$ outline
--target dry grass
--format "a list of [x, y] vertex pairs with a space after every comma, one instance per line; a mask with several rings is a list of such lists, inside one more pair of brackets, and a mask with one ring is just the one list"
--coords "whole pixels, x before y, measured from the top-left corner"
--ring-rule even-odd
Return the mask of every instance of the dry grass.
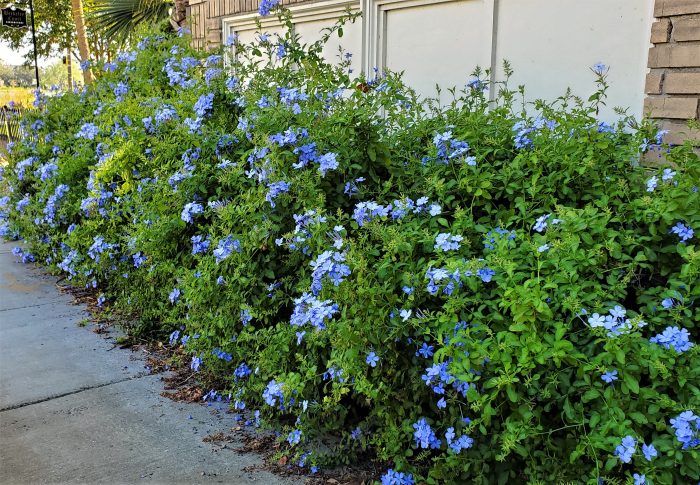
[[30, 88], [12, 87], [0, 87], [0, 106], [6, 106], [10, 101], [14, 101], [17, 104], [26, 107], [30, 107], [33, 99], [32, 91]]

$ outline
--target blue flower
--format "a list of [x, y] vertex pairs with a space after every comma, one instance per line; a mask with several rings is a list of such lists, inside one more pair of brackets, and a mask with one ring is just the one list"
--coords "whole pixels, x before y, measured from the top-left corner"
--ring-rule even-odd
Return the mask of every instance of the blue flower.
[[75, 136], [77, 138], [81, 138], [90, 140], [94, 140], [99, 133], [99, 128], [93, 123], [89, 122], [83, 124], [78, 132]]
[[446, 408], [447, 404], [445, 399], [446, 398], [442, 397], [438, 400], [437, 405], [438, 409], [442, 409]]
[[234, 377], [237, 379], [242, 379], [246, 377], [252, 373], [252, 371], [248, 365], [244, 362], [243, 361], [234, 371]]
[[333, 317], [339, 310], [338, 305], [329, 300], [322, 301], [317, 299], [311, 293], [304, 293], [301, 297], [294, 300], [295, 305], [291, 319], [290, 324], [296, 326], [301, 326], [310, 323], [318, 329], [325, 329], [325, 320]]
[[461, 235], [453, 235], [449, 233], [440, 233], [436, 238], [434, 249], [444, 251], [457, 250], [461, 247], [459, 243], [464, 239]]
[[682, 445], [682, 449], [693, 448], [700, 445], [700, 416], [695, 415], [692, 411], [685, 411], [669, 421], [674, 430], [676, 438]]
[[491, 281], [492, 277], [496, 275], [496, 273], [493, 269], [486, 267], [485, 268], [479, 269], [477, 272], [477, 276], [482, 279], [483, 282], [487, 283]]
[[278, 181], [280, 182], [275, 182], [268, 185], [269, 191], [266, 197], [266, 201], [268, 201], [273, 209], [276, 205], [273, 200], [281, 194], [289, 192], [290, 184], [285, 181]]
[[282, 389], [283, 383], [277, 383], [273, 378], [268, 384], [264, 391], [262, 396], [265, 402], [270, 406], [275, 406], [279, 400], [279, 404], [283, 404], [284, 399], [284, 395]]
[[537, 250], [540, 253], [544, 252], [550, 249], [550, 245], [549, 244], [546, 244], [539, 246]]
[[656, 456], [657, 458], [658, 453], [653, 444], [647, 445], [648, 444], [643, 444], [642, 449], [644, 456], [647, 460], [648, 461], [652, 461]]
[[195, 371], [195, 372], [199, 370], [202, 360], [200, 357], [194, 356], [192, 358], [191, 365], [191, 369]]
[[317, 162], [319, 165], [319, 171], [322, 177], [325, 176], [327, 171], [338, 169], [339, 163], [336, 158], [338, 156], [334, 153], [327, 153], [318, 157]]
[[260, 2], [259, 9], [259, 13], [261, 16], [265, 16], [269, 15], [271, 10], [279, 4], [280, 0], [261, 0]]
[[228, 235], [226, 238], [219, 240], [217, 248], [213, 252], [217, 264], [229, 257], [233, 251], [240, 253], [241, 251], [241, 246], [239, 240], [234, 240], [232, 236]]
[[302, 431], [300, 430], [292, 430], [294, 431], [290, 432], [287, 438], [288, 443], [293, 446], [299, 443], [301, 439]]
[[252, 319], [252, 317], [250, 313], [247, 309], [242, 309], [240, 312], [240, 318], [243, 325], [243, 326], [247, 326]]
[[661, 303], [662, 307], [666, 309], [672, 308], [674, 305], [674, 300], [671, 298], [665, 298]]
[[129, 90], [128, 87], [129, 86], [125, 83], [120, 81], [116, 86], [113, 91], [114, 94], [116, 98], [116, 100], [120, 102], [123, 101]]
[[379, 360], [379, 358], [374, 351], [370, 351], [372, 352], [369, 352], [366, 358], [366, 363], [372, 367], [376, 367]]
[[223, 276], [218, 276], [217, 281], [216, 279], [216, 284], [222, 286], [220, 285], [224, 285], [226, 282]]
[[406, 321], [410, 318], [412, 314], [412, 310], [408, 309], [403, 309], [401, 310], [400, 310], [399, 314], [403, 321]]
[[601, 379], [607, 383], [611, 383], [618, 379], [617, 374], [618, 376], [618, 372], [617, 370], [613, 370], [611, 371], [605, 372], [601, 377]]
[[548, 214], [538, 217], [534, 225], [533, 224], [533, 229], [537, 232], [542, 232], [546, 229], [547, 225], [547, 221], [551, 216], [551, 214]]
[[213, 107], [214, 92], [209, 94], [201, 95], [198, 99], [193, 108], [194, 111], [198, 118], [204, 118]]
[[412, 475], [388, 469], [386, 473], [381, 476], [381, 485], [414, 485], [415, 482]]
[[603, 75], [608, 69], [608, 66], [600, 62], [599, 62], [595, 64], [594, 64], [592, 68], [595, 73], [599, 75]]
[[466, 435], [462, 435], [456, 440], [452, 442], [449, 446], [452, 451], [457, 454], [461, 452], [464, 449], [470, 449], [473, 445], [473, 439]]
[[181, 213], [181, 219], [187, 223], [193, 223], [193, 215], [199, 214], [203, 213], [203, 206], [197, 202], [186, 203]]
[[421, 356], [425, 358], [430, 358], [433, 354], [433, 346], [430, 346], [426, 344], [428, 343], [423, 343], [420, 349], [416, 352], [415, 356]]
[[438, 449], [441, 445], [441, 441], [436, 436], [434, 432], [428, 423], [426, 418], [422, 417], [417, 422], [413, 424], [414, 432], [414, 439], [418, 448], [429, 448]]
[[324, 277], [328, 277], [335, 286], [339, 286], [345, 278], [351, 274], [350, 267], [344, 264], [346, 254], [332, 251], [325, 251], [309, 264], [313, 269], [311, 290], [314, 295], [318, 295], [322, 288], [322, 282]]
[[621, 444], [616, 447], [615, 451], [615, 455], [618, 456], [623, 463], [630, 463], [633, 455], [636, 451], [636, 441], [633, 437], [628, 435], [621, 440]]
[[193, 245], [192, 254], [194, 255], [198, 254], [205, 253], [209, 250], [210, 245], [210, 241], [207, 236], [199, 235], [194, 235], [191, 239]]
[[300, 332], [296, 332], [297, 344], [298, 345], [300, 345], [306, 333], [306, 331], [302, 331]]
[[133, 265], [136, 269], [137, 268], [141, 267], [146, 262], [148, 258], [140, 252], [137, 252], [132, 256], [133, 260]]
[[676, 326], [672, 327], [669, 326], [661, 333], [650, 339], [650, 343], [655, 343], [660, 345], [669, 350], [673, 346], [674, 350], [679, 353], [682, 353], [689, 350], [694, 344], [689, 339], [689, 331], [684, 328], [682, 329]]
[[178, 300], [181, 294], [181, 290], [177, 288], [175, 288], [170, 292], [169, 297], [169, 299], [171, 303], [176, 303]]
[[361, 202], [357, 204], [354, 210], [353, 217], [359, 226], [362, 227], [368, 222], [377, 217], [386, 217], [389, 213], [391, 206], [387, 206], [385, 207], [372, 201], [368, 201], [366, 202]]
[[645, 475], [642, 474], [642, 475], [635, 473], [633, 474], [634, 484], [635, 485], [646, 485], [646, 479]]
[[679, 221], [670, 231], [670, 232], [678, 235], [682, 243], [684, 243], [690, 239], [694, 236], [694, 230], [690, 226], [686, 226]]

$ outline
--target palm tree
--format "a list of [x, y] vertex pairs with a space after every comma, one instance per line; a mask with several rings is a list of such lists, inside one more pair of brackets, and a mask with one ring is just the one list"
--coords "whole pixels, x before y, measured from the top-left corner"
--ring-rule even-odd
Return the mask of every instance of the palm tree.
[[[81, 63], [89, 61], [90, 56], [85, 25], [85, 20], [82, 0], [71, 0], [71, 7], [72, 15], [76, 28], [76, 34]], [[86, 85], [91, 83], [92, 79], [92, 75], [89, 66], [84, 66], [83, 73], [84, 82]]]
[[119, 40], [126, 40], [131, 33], [141, 24], [154, 24], [162, 21], [170, 17], [170, 24], [176, 30], [184, 26], [186, 21], [186, 10], [189, 0], [95, 0], [90, 9], [94, 12], [95, 26], [102, 30], [104, 34]]

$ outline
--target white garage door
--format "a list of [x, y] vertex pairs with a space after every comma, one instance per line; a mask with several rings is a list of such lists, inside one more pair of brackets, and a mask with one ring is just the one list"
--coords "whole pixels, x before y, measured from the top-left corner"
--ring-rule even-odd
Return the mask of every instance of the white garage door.
[[[325, 49], [330, 60], [336, 59], [339, 45], [353, 53], [354, 67], [371, 73], [373, 68], [403, 71], [407, 83], [426, 96], [435, 96], [437, 83], [443, 88], [442, 101], [450, 99], [446, 89], [452, 87], [463, 88], [476, 66], [493, 70], [497, 79], [502, 79], [501, 60], [508, 59], [515, 71], [511, 86], [525, 84], [528, 98], [554, 100], [570, 87], [575, 94], [587, 99], [594, 89], [591, 65], [600, 62], [610, 66], [609, 79], [611, 86], [606, 108], [601, 114], [606, 120], [615, 118], [612, 108], [618, 106], [630, 108], [629, 112], [640, 118], [642, 114], [644, 83], [654, 0], [326, 0], [292, 7], [296, 30], [306, 42], [318, 39], [322, 28], [333, 23], [347, 7], [362, 11], [362, 21], [346, 27], [344, 39], [334, 39]], [[251, 14], [224, 19], [224, 36], [237, 31], [244, 41], [253, 36], [256, 14]], [[272, 28], [277, 20], [266, 18], [263, 25]]]

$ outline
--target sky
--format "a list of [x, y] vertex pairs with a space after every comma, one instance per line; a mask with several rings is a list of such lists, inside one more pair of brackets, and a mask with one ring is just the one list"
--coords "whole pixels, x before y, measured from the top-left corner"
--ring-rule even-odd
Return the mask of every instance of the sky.
[[[24, 57], [31, 47], [29, 46], [24, 49], [18, 51], [11, 48], [6, 42], [0, 41], [0, 60], [4, 63], [15, 65], [22, 64], [25, 59]], [[51, 58], [39, 57], [39, 66], [42, 67], [52, 64], [59, 58], [55, 57]]]

